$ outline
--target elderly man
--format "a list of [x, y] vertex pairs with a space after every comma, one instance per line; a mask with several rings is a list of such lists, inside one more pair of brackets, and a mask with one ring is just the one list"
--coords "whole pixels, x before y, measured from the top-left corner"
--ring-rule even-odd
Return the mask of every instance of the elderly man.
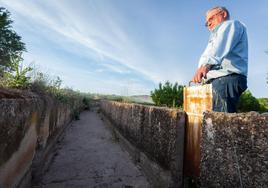
[[248, 45], [246, 27], [240, 22], [236, 20], [229, 20], [230, 16], [228, 10], [224, 7], [216, 7], [209, 10], [206, 15], [206, 25], [211, 33], [208, 44], [199, 61], [198, 68], [192, 80], [192, 81], [199, 84], [202, 80], [206, 83], [211, 83], [213, 90], [213, 111], [226, 112], [236, 112], [236, 106], [240, 96], [247, 88], [248, 55]]

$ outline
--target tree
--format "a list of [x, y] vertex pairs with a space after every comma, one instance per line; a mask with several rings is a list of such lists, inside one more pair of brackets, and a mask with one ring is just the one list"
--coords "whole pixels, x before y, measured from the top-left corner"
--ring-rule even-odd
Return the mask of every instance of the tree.
[[13, 70], [11, 65], [10, 67], [11, 59], [15, 59], [21, 56], [22, 51], [26, 51], [25, 44], [21, 41], [21, 37], [13, 30], [11, 24], [14, 22], [10, 19], [10, 15], [9, 11], [2, 7], [0, 7], [0, 76], [3, 75], [3, 71], [9, 71]]
[[240, 97], [239, 102], [237, 108], [239, 112], [257, 111], [260, 111], [261, 109], [260, 103], [259, 103], [258, 99], [253, 96], [249, 90], [246, 90]]
[[268, 98], [258, 98], [258, 101], [260, 105], [260, 112], [268, 112]]
[[159, 88], [154, 90], [155, 91], [151, 91], [151, 95], [152, 99], [157, 106], [179, 107], [182, 107], [183, 103], [183, 85], [178, 85], [177, 81], [174, 85], [167, 81], [163, 86], [161, 82], [159, 84]]

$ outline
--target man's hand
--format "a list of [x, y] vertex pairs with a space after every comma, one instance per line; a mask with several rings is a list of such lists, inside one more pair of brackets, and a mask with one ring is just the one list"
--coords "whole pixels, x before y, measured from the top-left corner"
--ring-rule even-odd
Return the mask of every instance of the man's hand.
[[192, 82], [197, 83], [201, 83], [203, 77], [205, 77], [208, 72], [210, 68], [210, 66], [208, 65], [202, 65], [197, 71], [192, 79]]

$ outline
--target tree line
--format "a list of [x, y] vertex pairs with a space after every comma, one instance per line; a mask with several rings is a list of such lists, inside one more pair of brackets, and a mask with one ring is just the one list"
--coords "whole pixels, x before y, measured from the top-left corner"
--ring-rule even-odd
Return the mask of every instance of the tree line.
[[[183, 108], [183, 88], [186, 86], [180, 85], [176, 82], [173, 84], [168, 81], [166, 81], [163, 85], [160, 81], [158, 88], [154, 89], [151, 93], [151, 97], [155, 105], [159, 106], [177, 108]], [[237, 106], [237, 111], [240, 112], [256, 111], [261, 112], [268, 112], [268, 98], [259, 98], [254, 97], [250, 91], [251, 90], [246, 90], [241, 96], [239, 102]]]

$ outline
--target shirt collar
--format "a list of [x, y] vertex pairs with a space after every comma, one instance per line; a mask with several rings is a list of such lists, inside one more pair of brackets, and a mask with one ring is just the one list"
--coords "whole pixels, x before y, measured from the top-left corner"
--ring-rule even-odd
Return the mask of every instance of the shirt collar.
[[223, 21], [223, 22], [216, 26], [211, 32], [212, 33], [218, 32], [217, 31], [219, 28], [223, 23], [224, 22], [226, 21]]

